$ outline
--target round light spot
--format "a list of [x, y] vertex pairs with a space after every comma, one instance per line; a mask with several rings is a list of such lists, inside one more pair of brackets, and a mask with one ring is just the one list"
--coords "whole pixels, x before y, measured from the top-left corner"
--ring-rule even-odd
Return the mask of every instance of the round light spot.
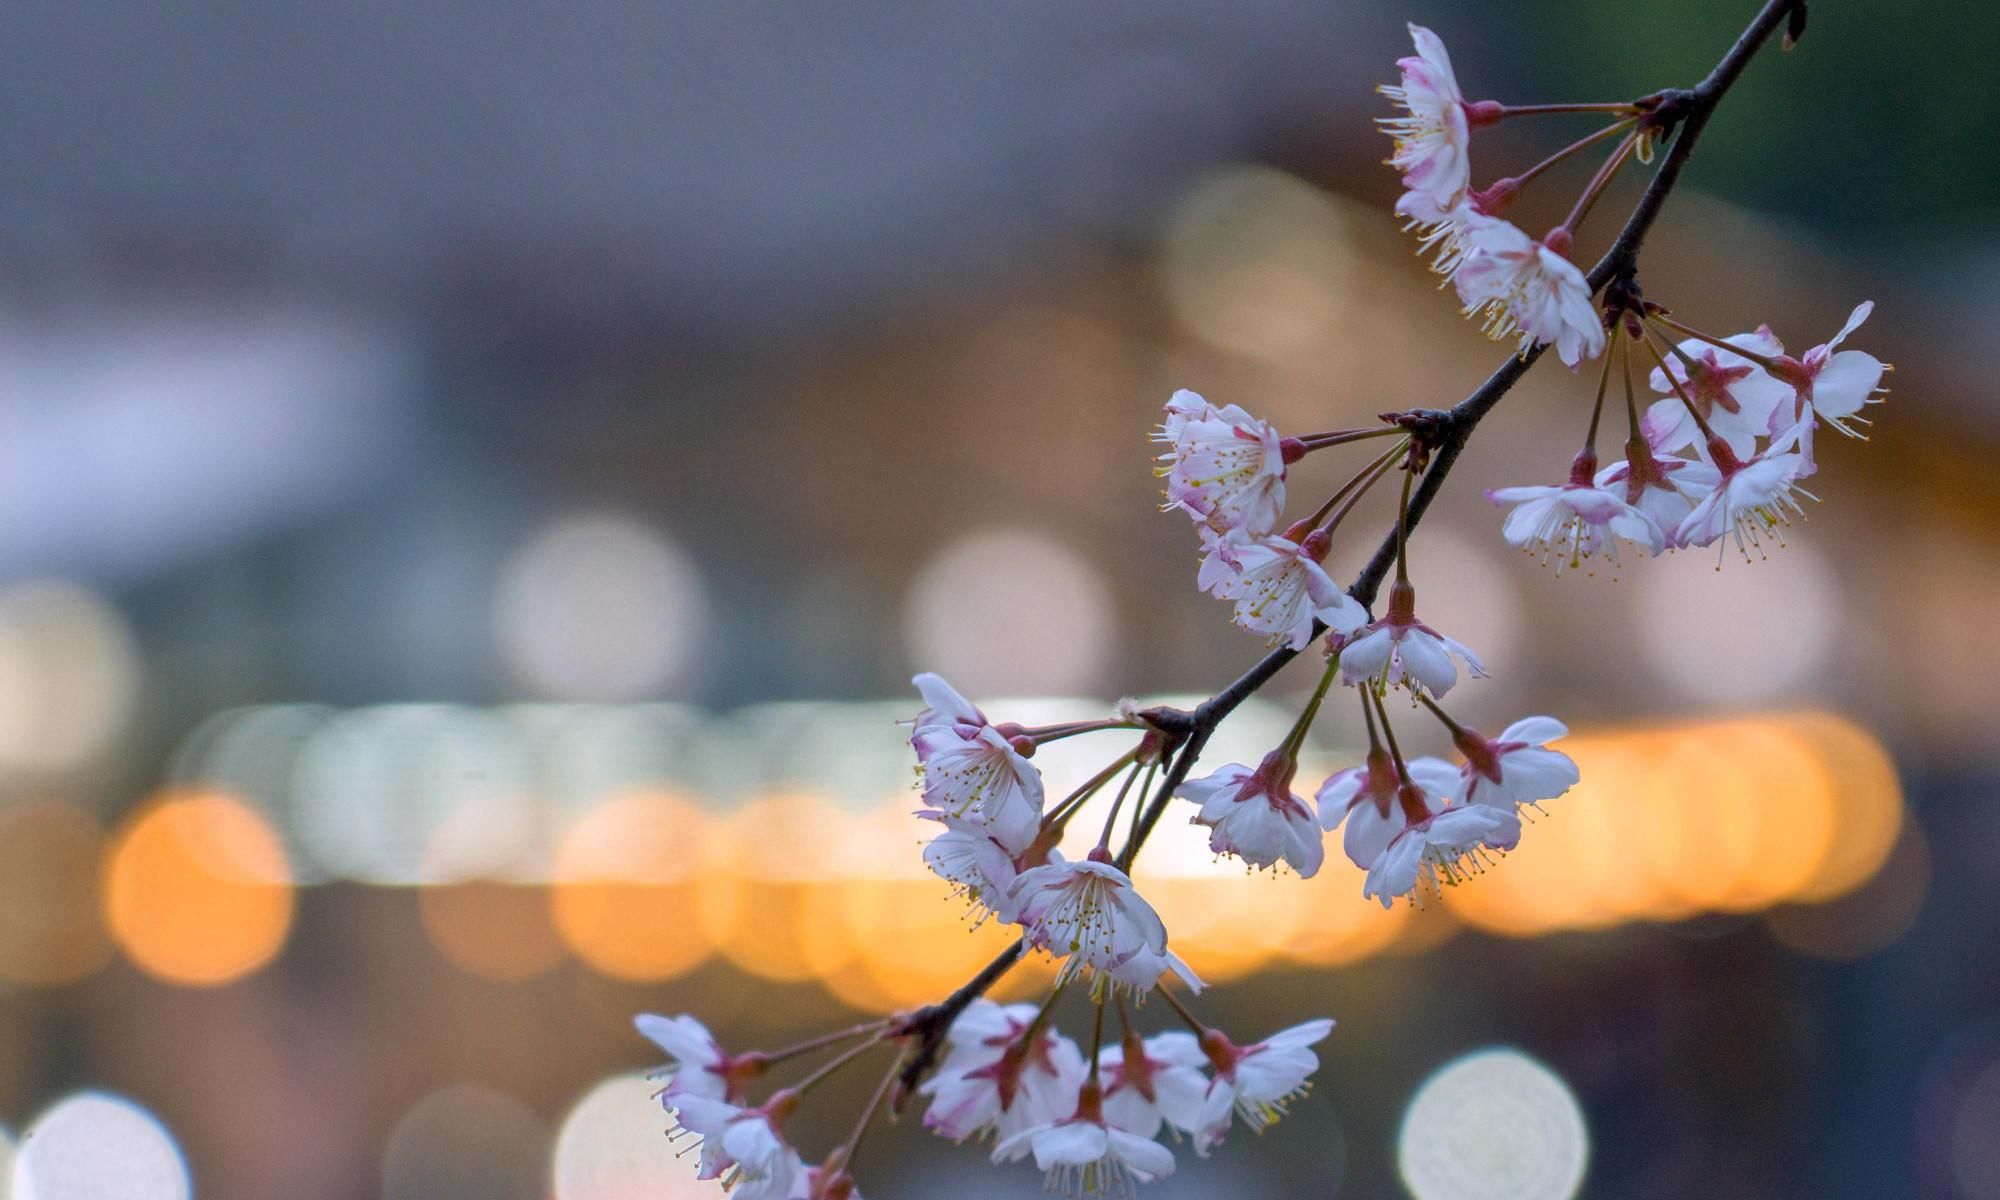
[[228, 983], [261, 968], [281, 950], [293, 915], [294, 897], [284, 850], [274, 831], [254, 810], [232, 798], [216, 793], [170, 794], [140, 810], [125, 828], [111, 854], [105, 880], [105, 910], [113, 934], [135, 965], [160, 978], [183, 985], [206, 986]]
[[1801, 540], [1756, 563], [1730, 562], [1718, 573], [1712, 551], [1675, 553], [1649, 563], [1644, 587], [1636, 588], [1635, 635], [1649, 663], [1687, 698], [1713, 703], [1743, 704], [1785, 696], [1808, 684], [1830, 662], [1841, 619], [1839, 600], [1842, 588], [1830, 565], [1819, 551]]
[[516, 1098], [488, 1088], [455, 1084], [432, 1093], [414, 1105], [396, 1126], [384, 1155], [384, 1200], [428, 1200], [441, 1196], [477, 1196], [485, 1200], [540, 1200], [545, 1193], [550, 1131], [532, 1111]]
[[104, 750], [125, 725], [139, 681], [138, 654], [124, 620], [106, 600], [74, 584], [38, 581], [0, 589], [0, 768], [35, 771], [60, 771], [84, 766]]
[[556, 856], [555, 883], [549, 894], [555, 927], [576, 955], [604, 975], [632, 981], [655, 981], [674, 977], [696, 968], [714, 949], [695, 913], [706, 888], [729, 885], [726, 879], [703, 878], [698, 872], [710, 823], [704, 814], [684, 801], [658, 794], [638, 794], [610, 800], [580, 818], [564, 838]]
[[1588, 1135], [1580, 1107], [1568, 1086], [1552, 1070], [1516, 1049], [1498, 1048], [1473, 1053], [1444, 1066], [1419, 1088], [1406, 1111], [1398, 1137], [1398, 1163], [1405, 1184], [1418, 1200], [1567, 1200], [1579, 1191], [1588, 1158]]
[[457, 883], [429, 885], [418, 890], [419, 914], [432, 944], [446, 960], [472, 975], [503, 981], [532, 979], [557, 966], [566, 956], [566, 950], [554, 927], [545, 890], [539, 886], [472, 880]]
[[1302, 180], [1268, 167], [1235, 167], [1202, 180], [1180, 200], [1167, 221], [1161, 259], [1167, 297], [1176, 316], [1193, 333], [1222, 348], [1264, 358], [1283, 357], [1310, 348], [1337, 326], [1343, 311], [1340, 286], [1355, 269], [1348, 222], [1333, 198]]
[[70, 805], [49, 802], [31, 802], [0, 809], [0, 979], [23, 983], [54, 984], [73, 982], [91, 974], [109, 959], [112, 948], [99, 912], [99, 880], [103, 834], [95, 818]]
[[155, 1117], [131, 1101], [105, 1093], [85, 1092], [66, 1098], [42, 1114], [24, 1134], [14, 1162], [11, 1195], [14, 1200], [188, 1200], [192, 1193], [185, 1163], [172, 1135]]
[[653, 694], [684, 680], [702, 643], [707, 608], [696, 567], [690, 559], [648, 527], [625, 517], [603, 514], [565, 518], [542, 531], [514, 555], [503, 570], [495, 600], [494, 621], [500, 652], [510, 669], [527, 686], [554, 699], [627, 700]]
[[1114, 638], [1112, 601], [1099, 571], [1081, 555], [1045, 535], [1019, 530], [994, 530], [970, 534], [951, 542], [923, 568], [911, 587], [906, 607], [907, 639], [915, 661], [949, 679], [967, 694], [1087, 693], [1099, 684]]
[[553, 1178], [555, 1200], [722, 1200], [726, 1192], [717, 1182], [694, 1179], [698, 1157], [665, 1136], [669, 1120], [656, 1096], [660, 1084], [639, 1073], [615, 1076], [599, 1083], [576, 1102], [561, 1124], [554, 1151]]

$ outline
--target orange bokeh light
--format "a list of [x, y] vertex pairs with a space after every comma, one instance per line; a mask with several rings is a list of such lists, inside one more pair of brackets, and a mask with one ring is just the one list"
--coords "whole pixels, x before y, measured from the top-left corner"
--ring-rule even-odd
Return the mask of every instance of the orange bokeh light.
[[257, 811], [229, 795], [214, 792], [168, 793], [145, 806], [130, 819], [110, 853], [104, 881], [104, 908], [111, 931], [129, 958], [143, 970], [169, 982], [192, 986], [216, 986], [242, 978], [267, 964], [281, 950], [292, 920], [295, 898], [288, 861], [278, 835]]
[[695, 915], [703, 892], [727, 884], [704, 876], [699, 869], [711, 820], [700, 809], [672, 795], [641, 793], [611, 799], [584, 814], [565, 835], [555, 857], [555, 878], [549, 897], [554, 926], [574, 954], [604, 974], [631, 981], [659, 981], [686, 974], [708, 958], [714, 947]]
[[456, 882], [418, 888], [419, 914], [432, 944], [447, 961], [472, 975], [503, 981], [534, 979], [562, 962], [567, 951], [553, 924], [548, 900], [541, 887], [480, 880]]

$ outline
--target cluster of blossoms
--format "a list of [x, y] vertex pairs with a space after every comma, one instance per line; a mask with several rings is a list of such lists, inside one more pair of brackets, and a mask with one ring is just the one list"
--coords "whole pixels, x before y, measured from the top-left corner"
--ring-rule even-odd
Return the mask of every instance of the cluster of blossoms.
[[[1872, 311], [1872, 302], [1859, 304], [1836, 336], [1794, 358], [1767, 326], [1723, 338], [1682, 324], [1624, 280], [1599, 306], [1592, 283], [1570, 259], [1577, 225], [1628, 159], [1650, 160], [1655, 144], [1681, 116], [1674, 94], [1661, 93], [1628, 103], [1521, 105], [1465, 100], [1443, 43], [1430, 29], [1410, 26], [1417, 54], [1400, 61], [1402, 84], [1382, 89], [1404, 112], [1382, 123], [1397, 141], [1391, 160], [1406, 187], [1396, 209], [1436, 255], [1434, 267], [1454, 283], [1469, 314], [1482, 316], [1494, 337], [1519, 335], [1523, 349], [1545, 342], [1572, 368], [1606, 350], [1608, 329], [1620, 335], [1630, 429], [1625, 459], [1600, 468], [1594, 444], [1611, 366], [1607, 355], [1588, 437], [1564, 484], [1498, 489], [1488, 494], [1495, 503], [1516, 505], [1503, 527], [1508, 542], [1568, 567], [1600, 555], [1615, 565], [1620, 541], [1655, 554], [1732, 539], [1741, 553], [1759, 550], [1801, 511], [1799, 482], [1815, 473], [1814, 432], [1823, 423], [1858, 438], [1864, 406], [1880, 401], [1886, 365], [1868, 353], [1839, 347]], [[1606, 112], [1615, 120], [1523, 172], [1479, 189], [1473, 188], [1469, 149], [1474, 131], [1517, 115]], [[1537, 241], [1501, 217], [1531, 180], [1572, 154], [1614, 137], [1618, 141], [1562, 222]], [[1631, 358], [1639, 347], [1653, 360], [1647, 381], [1655, 395], [1641, 416], [1631, 383]]]
[[[935, 827], [922, 860], [968, 904], [972, 920], [1015, 928], [1016, 945], [949, 999], [775, 1051], [729, 1054], [694, 1017], [640, 1016], [637, 1027], [668, 1055], [659, 1099], [672, 1116], [671, 1135], [699, 1139], [699, 1177], [722, 1180], [740, 1200], [844, 1200], [855, 1195], [853, 1157], [876, 1116], [923, 1097], [925, 1127], [952, 1140], [990, 1139], [995, 1163], [1032, 1158], [1052, 1188], [1125, 1193], [1176, 1168], [1163, 1133], [1206, 1157], [1238, 1122], [1262, 1132], [1307, 1090], [1332, 1020], [1313, 1020], [1246, 1043], [1203, 1023], [1189, 1006], [1204, 984], [1170, 947], [1169, 930], [1130, 873], [1140, 848], [1177, 799], [1214, 854], [1259, 869], [1316, 875], [1334, 830], [1366, 896], [1386, 906], [1465, 882], [1520, 842], [1524, 815], [1579, 783], [1576, 762], [1550, 745], [1568, 734], [1558, 719], [1531, 715], [1490, 736], [1455, 719], [1442, 704], [1461, 677], [1488, 674], [1477, 653], [1421, 619], [1406, 547], [1419, 513], [1413, 484], [1430, 477], [1452, 413], [1388, 413], [1379, 425], [1288, 437], [1245, 409], [1177, 391], [1155, 435], [1167, 510], [1189, 518], [1199, 543], [1198, 589], [1231, 604], [1234, 623], [1272, 648], [1251, 675], [1193, 712], [1123, 703], [1106, 717], [1038, 727], [996, 720], [934, 673], [912, 680], [924, 703], [909, 725], [925, 820]], [[1563, 486], [1500, 489], [1507, 541], [1571, 566], [1634, 542], [1652, 552], [1733, 540], [1757, 548], [1797, 510], [1798, 481], [1814, 473], [1813, 434], [1822, 422], [1857, 437], [1861, 408], [1879, 398], [1884, 364], [1840, 344], [1870, 313], [1864, 303], [1832, 341], [1791, 358], [1767, 327], [1722, 339], [1682, 324], [1639, 293], [1629, 261], [1596, 285], [1569, 260], [1576, 227], [1624, 162], [1647, 161], [1686, 115], [1691, 93], [1662, 93], [1627, 103], [1519, 106], [1463, 99], [1441, 40], [1413, 25], [1418, 55], [1402, 60], [1393, 161], [1407, 188], [1397, 208], [1490, 332], [1553, 347], [1566, 364], [1604, 359], [1584, 446]], [[1283, 739], [1259, 759], [1192, 773], [1204, 744], [1237, 701], [1311, 647], [1318, 681]], [[1473, 190], [1468, 146], [1473, 131], [1518, 114], [1611, 112], [1615, 122], [1516, 177]], [[894, 1058], [847, 1140], [812, 1164], [786, 1140], [785, 1123], [805, 1095], [847, 1064], [886, 1048]], [[1399, 480], [1393, 578], [1378, 616], [1371, 608], [1390, 548], [1352, 591], [1339, 587], [1322, 567], [1341, 523], [1386, 478]], [[1530, 181], [1567, 156], [1614, 136], [1620, 140], [1561, 225], [1536, 241], [1499, 215]], [[1368, 740], [1364, 754], [1305, 793], [1296, 789], [1300, 751], [1335, 683], [1353, 693]], [[1284, 524], [1289, 471], [1312, 453], [1376, 439], [1387, 444], [1303, 518]], [[1043, 744], [1084, 735], [1112, 738], [1121, 749], [1103, 768], [1055, 801], [1034, 759]], [[1054, 979], [1041, 1004], [998, 1005], [981, 994], [1024, 953], [1055, 960]], [[1599, 469], [1595, 446], [1614, 356], [1621, 362], [1630, 432], [1624, 460]], [[1434, 721], [1455, 757], [1406, 756], [1390, 718], [1395, 692]], [[775, 1065], [817, 1053], [831, 1056], [803, 1078], [752, 1103], [748, 1092]], [[1063, 996], [1085, 997], [1092, 1010], [1088, 1046], [1059, 1032], [1054, 1015]], [[1139, 1002], [1157, 994], [1187, 1027], [1145, 1035], [1132, 1019]], [[1085, 850], [1068, 827], [1090, 800], [1109, 795], [1101, 828]], [[1649, 354], [1651, 396], [1641, 405], [1631, 359]]]

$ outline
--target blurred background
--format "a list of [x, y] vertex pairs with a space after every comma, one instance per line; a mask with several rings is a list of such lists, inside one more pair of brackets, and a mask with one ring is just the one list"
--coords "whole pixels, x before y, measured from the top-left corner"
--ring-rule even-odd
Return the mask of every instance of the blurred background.
[[[16, 4], [0, 22], [0, 609], [0, 1111], [27, 1195], [594, 1200], [712, 1196], [666, 1143], [633, 1012], [698, 1012], [731, 1047], [769, 1046], [942, 995], [1006, 940], [965, 926], [918, 858], [905, 733], [914, 669], [938, 669], [995, 713], [1031, 723], [1214, 689], [1260, 651], [1197, 592], [1187, 522], [1159, 514], [1145, 433], [1176, 386], [1247, 406], [1298, 433], [1458, 399], [1505, 355], [1455, 315], [1397, 228], [1378, 117], [1412, 18], [1443, 34], [1469, 94], [1519, 102], [1613, 100], [1699, 79], [1754, 6], [1252, 0], [1237, 4], [708, 6], [604, 1], [275, 5]], [[1314, 881], [1244, 878], [1171, 817], [1138, 872], [1189, 961], [1218, 986], [1202, 1010], [1244, 1039], [1324, 1013], [1339, 1017], [1314, 1093], [1269, 1137], [1238, 1139], [1148, 1194], [1355, 1197], [2000, 1197], [2000, 812], [1990, 691], [2000, 644], [1981, 633], [2000, 587], [2000, 495], [1992, 486], [1997, 173], [1984, 127], [2000, 9], [1821, 5], [1798, 52], [1760, 58], [1712, 125], [1643, 262], [1648, 295], [1723, 334], [1769, 322], [1795, 353], [1824, 340], [1862, 298], [1880, 308], [1851, 344], [1899, 364], [1869, 443], [1824, 439], [1817, 506], [1766, 561], [1695, 553], [1563, 577], [1505, 548], [1484, 488], [1560, 479], [1583, 430], [1593, 381], [1544, 365], [1488, 421], [1412, 549], [1427, 619], [1482, 651], [1495, 676], [1452, 693], [1454, 712], [1491, 731], [1531, 711], [1562, 715], [1585, 774], [1500, 869], [1418, 911], [1381, 912], [1337, 854]], [[1029, 1197], [1040, 1180], [926, 1137], [914, 1119], [870, 1137], [860, 1171], [869, 1196]], [[1595, 126], [1562, 116], [1481, 133], [1475, 182], [1517, 170]], [[1313, 681], [1293, 670], [1224, 730], [1215, 754], [1256, 761]], [[794, 1126], [809, 1152], [836, 1141], [871, 1081], [857, 1075]], [[1359, 722], [1335, 704], [1314, 730], [1314, 770], [1354, 761]], [[1532, 189], [1516, 219], [1553, 224], [1590, 171], [1581, 163]], [[1347, 576], [1390, 516], [1381, 497], [1353, 519], [1329, 566]], [[1336, 450], [1293, 468], [1294, 505], [1308, 506], [1352, 469]], [[1077, 739], [1040, 760], [1058, 789], [1117, 751]], [[1594, 257], [1640, 186], [1623, 179], [1578, 241]], [[1404, 743], [1446, 749], [1414, 715]]]

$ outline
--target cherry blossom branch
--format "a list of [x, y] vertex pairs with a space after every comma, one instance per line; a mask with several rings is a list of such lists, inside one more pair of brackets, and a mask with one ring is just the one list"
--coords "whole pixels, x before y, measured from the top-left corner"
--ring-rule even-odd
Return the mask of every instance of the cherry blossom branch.
[[[1637, 258], [1709, 119], [1748, 64], [1781, 25], [1786, 27], [1786, 49], [1803, 31], [1806, 0], [1768, 0], [1727, 53], [1695, 88], [1666, 90], [1634, 103], [1646, 113], [1641, 123], [1659, 138], [1678, 131], [1672, 144], [1611, 246], [1585, 275], [1592, 294], [1611, 287], [1623, 308], [1626, 295], [1636, 295]], [[1266, 654], [1239, 677], [1192, 710], [1158, 707], [1141, 713], [1144, 720], [1169, 738], [1170, 763], [1116, 862], [1127, 871], [1219, 724], [1301, 652], [1282, 646]], [[1474, 391], [1448, 410], [1414, 410], [1394, 417], [1430, 454], [1430, 460], [1399, 518], [1404, 536], [1422, 520], [1478, 424], [1540, 359], [1546, 344], [1537, 344], [1509, 358]], [[1018, 939], [946, 999], [901, 1017], [891, 1029], [914, 1043], [898, 1083], [898, 1108], [935, 1064], [951, 1022], [1025, 956], [1026, 942]], [[1391, 528], [1347, 591], [1358, 603], [1370, 609], [1397, 556], [1399, 529]], [[1326, 627], [1316, 620], [1308, 646], [1325, 633]]]

